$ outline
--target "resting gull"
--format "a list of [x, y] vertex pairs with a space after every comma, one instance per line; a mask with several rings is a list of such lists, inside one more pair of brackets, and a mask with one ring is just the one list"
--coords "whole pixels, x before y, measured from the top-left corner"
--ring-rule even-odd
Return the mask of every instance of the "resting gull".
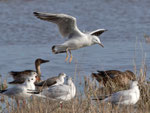
[[4, 95], [6, 95], [10, 97], [15, 97], [17, 99], [21, 99], [30, 97], [32, 94], [26, 93], [29, 92], [31, 90], [35, 90], [36, 89], [34, 83], [36, 81], [37, 73], [35, 72], [30, 72], [30, 75], [26, 80], [24, 84], [16, 85], [15, 85], [12, 87], [5, 90], [1, 90], [0, 93]]
[[[42, 92], [33, 92], [35, 91], [31, 92], [36, 94], [33, 95], [37, 96], [51, 99], [52, 100], [57, 100], [63, 102], [61, 101], [66, 101], [70, 100], [75, 97], [76, 92], [76, 88], [73, 82], [71, 77], [69, 77], [67, 83], [68, 84], [65, 84], [53, 85], [45, 89], [44, 88]], [[31, 93], [30, 91], [29, 93]], [[40, 94], [37, 94], [38, 93]]]
[[[136, 104], [140, 97], [140, 91], [138, 86], [138, 82], [137, 81], [133, 81], [132, 83], [131, 81], [130, 88], [129, 90], [125, 90], [117, 92], [112, 94], [106, 98], [101, 101], [105, 102], [109, 102], [113, 104], [126, 105], [132, 105]], [[95, 100], [97, 99], [92, 99]]]
[[34, 12], [34, 14], [37, 18], [51, 22], [57, 24], [57, 25], [62, 36], [68, 38], [68, 40], [67, 40], [62, 44], [52, 46], [52, 52], [55, 54], [62, 53], [66, 52], [66, 57], [65, 61], [67, 61], [69, 56], [68, 53], [68, 52], [70, 53], [70, 57], [69, 61], [71, 64], [72, 58], [71, 50], [75, 50], [83, 47], [90, 46], [95, 44], [99, 44], [100, 46], [104, 47], [99, 38], [97, 37], [100, 35], [107, 30], [105, 29], [98, 29], [94, 31], [86, 33], [81, 32], [78, 28], [76, 22], [76, 18], [66, 14], [56, 14], [48, 13], [38, 12]]

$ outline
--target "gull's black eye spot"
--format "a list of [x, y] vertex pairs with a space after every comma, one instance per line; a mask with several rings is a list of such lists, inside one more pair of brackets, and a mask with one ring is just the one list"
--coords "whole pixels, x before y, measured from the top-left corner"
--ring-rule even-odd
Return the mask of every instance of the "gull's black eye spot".
[[33, 80], [33, 79], [34, 78], [30, 79]]

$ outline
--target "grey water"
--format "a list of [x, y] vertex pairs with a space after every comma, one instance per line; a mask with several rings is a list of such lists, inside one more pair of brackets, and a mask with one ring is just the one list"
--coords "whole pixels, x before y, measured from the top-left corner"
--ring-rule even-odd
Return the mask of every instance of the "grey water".
[[[77, 78], [81, 82], [84, 76], [90, 76], [91, 72], [95, 72], [98, 70], [109, 70], [115, 69], [123, 71], [128, 69], [134, 72], [134, 67], [136, 63], [137, 72], [141, 67], [144, 58], [147, 66], [147, 79], [149, 79], [150, 67], [150, 44], [145, 43], [144, 34], [150, 35], [150, 1], [148, 0], [91, 0], [0, 0], [0, 73], [3, 79], [9, 78], [6, 80], [11, 81], [11, 78], [7, 76], [9, 71], [21, 71], [27, 69], [35, 69], [34, 62], [36, 58], [40, 58], [50, 60], [50, 62], [45, 64], [41, 64], [41, 69], [43, 77], [42, 79], [58, 75], [61, 72], [65, 72], [67, 75], [72, 76], [76, 75], [76, 80]], [[33, 14], [34, 11], [57, 13], [63, 13], [71, 15], [76, 17], [78, 26], [81, 31], [90, 31], [102, 28], [109, 30], [100, 36], [102, 42], [104, 46], [104, 49], [98, 45], [94, 45], [90, 47], [86, 47], [81, 49], [72, 51], [73, 56], [73, 60], [71, 64], [64, 62], [66, 54], [52, 54], [51, 47], [55, 44], [60, 44], [65, 40], [61, 36], [56, 25], [55, 24], [37, 19]]]

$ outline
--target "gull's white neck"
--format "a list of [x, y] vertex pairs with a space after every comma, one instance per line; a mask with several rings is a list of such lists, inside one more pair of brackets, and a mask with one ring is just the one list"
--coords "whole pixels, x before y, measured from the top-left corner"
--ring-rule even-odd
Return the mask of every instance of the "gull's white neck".
[[70, 87], [71, 94], [71, 98], [73, 98], [75, 96], [76, 92], [76, 88], [73, 82], [69, 82], [68, 84]]
[[28, 89], [35, 90], [35, 86], [33, 82], [25, 82], [25, 85]]
[[131, 89], [135, 94], [133, 98], [134, 98], [134, 104], [139, 100], [140, 96], [140, 91], [138, 86], [133, 86], [135, 87], [131, 87]]

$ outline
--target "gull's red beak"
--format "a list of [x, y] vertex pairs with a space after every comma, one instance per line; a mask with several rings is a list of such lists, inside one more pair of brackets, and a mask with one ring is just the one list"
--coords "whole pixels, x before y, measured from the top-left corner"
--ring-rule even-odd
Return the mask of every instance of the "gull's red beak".
[[39, 76], [36, 76], [36, 82], [39, 82], [41, 80]]

